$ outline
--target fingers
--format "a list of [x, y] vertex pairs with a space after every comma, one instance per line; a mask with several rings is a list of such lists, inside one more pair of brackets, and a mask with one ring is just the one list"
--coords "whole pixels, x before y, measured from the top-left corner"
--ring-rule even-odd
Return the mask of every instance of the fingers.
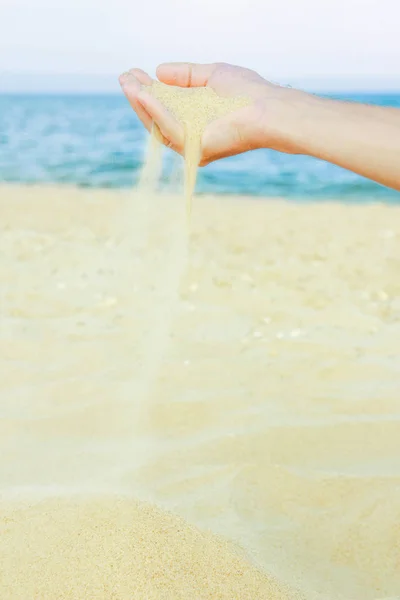
[[184, 145], [184, 131], [182, 126], [162, 104], [161, 102], [145, 91], [141, 91], [138, 95], [137, 99], [143, 108], [150, 117], [157, 125], [162, 135], [166, 139], [165, 143], [177, 151], [182, 153]]
[[146, 85], [148, 86], [152, 84], [153, 80], [146, 72], [141, 69], [137, 68], [134, 68], [129, 71], [142, 85]]
[[208, 81], [215, 69], [215, 64], [202, 64], [180, 63], [163, 63], [157, 69], [157, 76], [160, 81], [167, 84], [182, 87], [199, 87], [206, 86]]
[[132, 69], [132, 70], [120, 76], [119, 80], [122, 88], [130, 104], [145, 127], [149, 131], [151, 131], [152, 123], [152, 119], [138, 99], [138, 96], [141, 91], [141, 84], [146, 85], [151, 84], [151, 79], [145, 72], [138, 69]]

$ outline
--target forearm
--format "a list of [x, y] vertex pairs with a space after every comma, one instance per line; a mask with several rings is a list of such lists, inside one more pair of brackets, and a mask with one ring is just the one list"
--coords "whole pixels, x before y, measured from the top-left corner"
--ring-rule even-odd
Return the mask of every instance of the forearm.
[[335, 164], [400, 191], [400, 110], [398, 109], [343, 102], [321, 98], [300, 92], [293, 92], [298, 95], [296, 101], [290, 102], [286, 127], [289, 128], [286, 133], [292, 143], [300, 152]]

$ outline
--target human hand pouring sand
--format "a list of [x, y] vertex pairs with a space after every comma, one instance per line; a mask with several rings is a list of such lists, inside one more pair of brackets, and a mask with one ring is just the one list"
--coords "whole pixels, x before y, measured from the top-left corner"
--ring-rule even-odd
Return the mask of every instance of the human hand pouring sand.
[[297, 90], [270, 83], [252, 70], [219, 63], [206, 65], [183, 63], [161, 64], [157, 70], [158, 82], [140, 69], [133, 69], [120, 77], [120, 83], [131, 105], [146, 128], [153, 131], [165, 145], [184, 155], [186, 162], [186, 192], [190, 197], [195, 185], [197, 165], [204, 166], [215, 160], [259, 148], [268, 148], [287, 153], [309, 155], [343, 167], [400, 191], [400, 109], [343, 102], [322, 98]]

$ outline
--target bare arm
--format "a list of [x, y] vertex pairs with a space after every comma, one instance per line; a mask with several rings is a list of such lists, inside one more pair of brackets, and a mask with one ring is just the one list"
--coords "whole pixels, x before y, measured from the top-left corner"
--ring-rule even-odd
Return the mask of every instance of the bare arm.
[[298, 93], [297, 102], [291, 103], [285, 128], [293, 144], [303, 153], [337, 165], [400, 191], [400, 109], [382, 107], [324, 99], [306, 94]]

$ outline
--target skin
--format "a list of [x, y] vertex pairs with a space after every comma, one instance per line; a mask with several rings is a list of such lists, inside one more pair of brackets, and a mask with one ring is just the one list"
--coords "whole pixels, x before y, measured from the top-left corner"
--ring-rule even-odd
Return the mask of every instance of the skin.
[[[251, 105], [240, 109], [210, 124], [203, 134], [200, 166], [204, 166], [215, 160], [260, 148], [268, 148], [287, 153], [308, 155], [335, 164], [400, 191], [400, 109], [343, 102], [322, 98], [301, 91], [283, 87], [269, 82], [252, 70], [221, 63], [207, 65], [184, 63], [165, 63], [157, 68], [157, 77], [162, 83], [183, 87], [208, 86], [221, 96], [245, 96], [252, 100]], [[151, 85], [152, 79], [142, 69], [133, 69], [119, 77], [121, 86], [132, 107], [146, 128], [150, 131], [153, 123], [157, 124], [164, 144], [183, 155], [184, 139], [183, 128], [160, 102], [142, 89], [142, 85]]]

